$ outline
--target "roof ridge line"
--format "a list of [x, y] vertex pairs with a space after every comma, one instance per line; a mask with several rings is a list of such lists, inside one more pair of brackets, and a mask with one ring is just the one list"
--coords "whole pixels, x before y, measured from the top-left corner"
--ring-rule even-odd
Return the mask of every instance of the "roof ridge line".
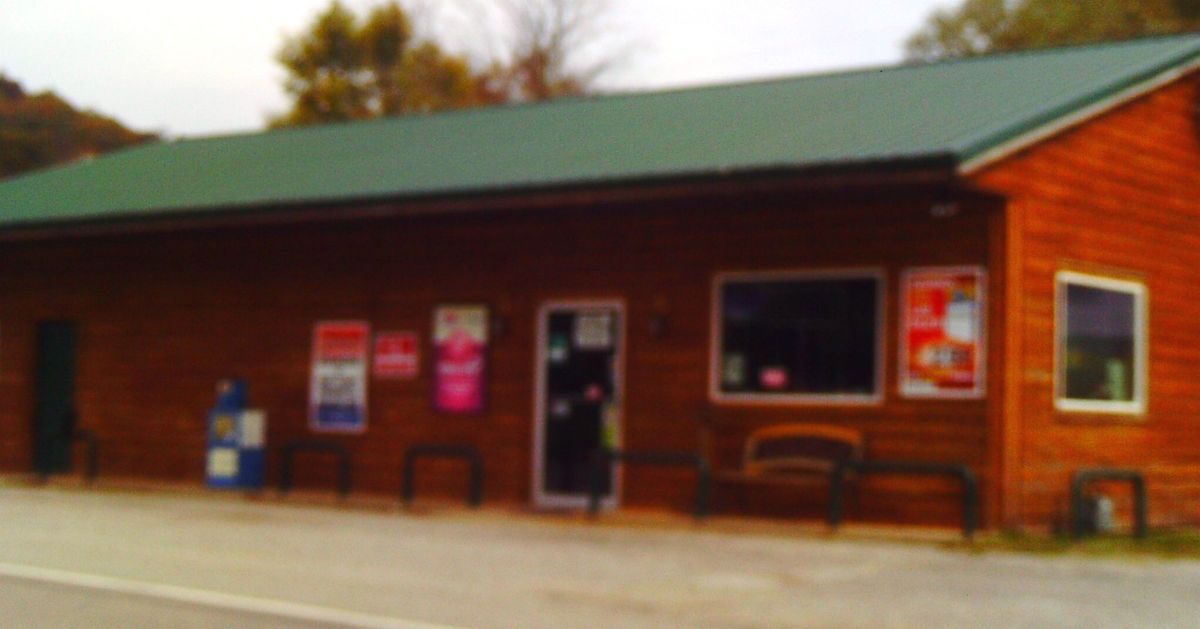
[[688, 93], [728, 90], [824, 78], [851, 77], [866, 74], [901, 72], [927, 69], [942, 66], [984, 63], [1006, 58], [1043, 55], [1100, 48], [1114, 48], [1169, 39], [1196, 39], [1196, 51], [1200, 53], [1200, 30], [1183, 33], [1163, 34], [1114, 41], [1085, 43], [989, 53], [980, 55], [945, 58], [932, 61], [903, 60], [893, 64], [872, 64], [854, 68], [831, 69], [797, 74], [789, 74], [737, 81], [658, 88], [634, 89], [565, 97], [541, 101], [508, 102], [474, 107], [464, 107], [423, 113], [419, 112], [387, 117], [326, 122], [321, 124], [271, 128], [253, 131], [219, 133], [211, 135], [182, 136], [161, 142], [140, 145], [130, 148], [142, 148], [173, 143], [207, 141], [271, 135], [308, 133], [351, 126], [383, 125], [410, 123], [468, 115], [527, 109], [559, 107], [634, 98], [656, 98]]

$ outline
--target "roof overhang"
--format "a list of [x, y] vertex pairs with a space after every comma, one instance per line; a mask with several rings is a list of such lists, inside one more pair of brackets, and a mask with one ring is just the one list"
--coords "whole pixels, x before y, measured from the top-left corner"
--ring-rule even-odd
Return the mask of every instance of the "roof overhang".
[[138, 214], [130, 213], [97, 219], [22, 223], [0, 229], [0, 242], [12, 242], [201, 229], [228, 228], [452, 214], [567, 209], [605, 204], [638, 203], [702, 197], [791, 192], [818, 194], [846, 194], [893, 189], [943, 190], [960, 185], [955, 157], [948, 155], [808, 166], [775, 166], [744, 170], [725, 170], [676, 176], [613, 181], [579, 182], [548, 187], [483, 190], [463, 193], [371, 198], [213, 208], [185, 208]]
[[959, 174], [965, 177], [976, 173], [1025, 149], [1122, 106], [1181, 79], [1200, 69], [1200, 56], [1189, 62], [1176, 66], [1119, 90], [1091, 104], [1050, 120], [962, 162], [958, 167]]

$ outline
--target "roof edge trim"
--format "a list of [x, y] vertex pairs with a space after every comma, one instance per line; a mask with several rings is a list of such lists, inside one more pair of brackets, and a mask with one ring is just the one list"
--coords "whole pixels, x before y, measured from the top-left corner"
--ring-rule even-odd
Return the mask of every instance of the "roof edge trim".
[[319, 221], [463, 213], [517, 208], [532, 209], [561, 205], [561, 195], [599, 194], [610, 200], [656, 198], [671, 190], [666, 196], [709, 195], [698, 183], [717, 187], [804, 184], [819, 188], [859, 187], [874, 185], [942, 185], [955, 181], [957, 161], [952, 155], [934, 154], [911, 158], [798, 166], [790, 165], [681, 174], [669, 176], [606, 181], [582, 181], [546, 186], [482, 189], [453, 193], [439, 192], [417, 195], [385, 195], [355, 198], [175, 209], [144, 214], [129, 213], [84, 219], [60, 219], [0, 225], [0, 243], [76, 236], [121, 234], [145, 231], [174, 231], [182, 229]]
[[962, 176], [972, 175], [1029, 147], [1117, 108], [1178, 80], [1200, 69], [1200, 56], [1195, 56], [1191, 60], [1161, 72], [1144, 81], [1135, 84], [1066, 115], [1048, 121], [978, 154], [958, 165], [958, 173]]

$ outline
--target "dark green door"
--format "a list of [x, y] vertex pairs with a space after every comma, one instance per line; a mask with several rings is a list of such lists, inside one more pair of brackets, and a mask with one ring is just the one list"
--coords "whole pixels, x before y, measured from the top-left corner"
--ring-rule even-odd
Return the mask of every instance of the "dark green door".
[[35, 408], [33, 421], [34, 449], [33, 458], [35, 471], [42, 474], [69, 471], [71, 463], [70, 449], [75, 420], [75, 393], [78, 332], [75, 322], [41, 322], [38, 327], [38, 348], [35, 379]]

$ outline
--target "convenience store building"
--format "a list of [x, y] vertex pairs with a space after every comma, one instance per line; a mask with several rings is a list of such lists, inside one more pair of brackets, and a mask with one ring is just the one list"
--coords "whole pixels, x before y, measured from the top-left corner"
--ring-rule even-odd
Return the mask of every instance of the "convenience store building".
[[[1200, 523], [1200, 381], [1195, 377], [1200, 340], [1200, 141], [1200, 36], [1189, 35], [660, 93], [621, 95], [164, 143], [136, 148], [0, 182], [0, 470], [27, 472], [68, 411], [102, 440], [104, 474], [200, 483], [205, 473], [205, 416], [217, 381], [234, 375], [248, 382], [253, 405], [267, 411], [269, 444], [318, 435], [350, 448], [358, 490], [398, 493], [402, 450], [421, 442], [472, 444], [484, 455], [489, 500], [551, 508], [581, 506], [586, 459], [599, 440], [635, 449], [696, 450], [701, 423], [712, 428], [715, 467], [737, 467], [748, 432], [773, 423], [808, 422], [856, 428], [867, 437], [867, 458], [965, 463], [981, 477], [986, 525], [1044, 527], [1062, 520], [1071, 471], [1097, 465], [1139, 468], [1148, 477], [1153, 525]], [[862, 516], [882, 521], [951, 522], [958, 517], [953, 485], [934, 479], [870, 479], [860, 491]], [[679, 509], [692, 498], [688, 471], [629, 468], [614, 486], [614, 504]], [[797, 496], [762, 491], [726, 508], [791, 514]], [[458, 493], [462, 475], [447, 465], [422, 477], [423, 491]], [[299, 484], [325, 484], [325, 469], [298, 469]]]

